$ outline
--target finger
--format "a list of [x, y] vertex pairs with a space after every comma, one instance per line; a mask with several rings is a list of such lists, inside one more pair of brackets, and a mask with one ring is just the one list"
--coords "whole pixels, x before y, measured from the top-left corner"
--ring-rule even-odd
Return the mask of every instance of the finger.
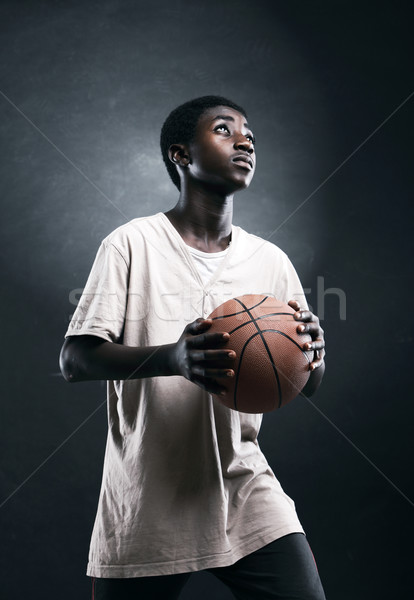
[[213, 380], [208, 380], [200, 376], [194, 376], [192, 381], [204, 390], [209, 393], [218, 395], [223, 396], [227, 393], [227, 389]]
[[218, 363], [232, 362], [236, 357], [236, 353], [232, 350], [190, 350], [190, 358], [193, 363], [209, 361], [210, 362], [220, 362]]
[[221, 379], [225, 378], [234, 377], [234, 370], [221, 368], [222, 369], [214, 368], [207, 368], [200, 365], [196, 365], [192, 367], [192, 371], [193, 375], [201, 377], [208, 379]]
[[316, 351], [321, 350], [325, 348], [325, 342], [323, 339], [319, 338], [311, 342], [306, 342], [302, 348], [306, 351], [312, 350]]
[[288, 303], [289, 306], [293, 308], [293, 309], [297, 311], [300, 310], [300, 305], [298, 301], [294, 300], [290, 300]]
[[205, 331], [209, 328], [210, 328], [212, 323], [212, 319], [206, 319], [198, 318], [197, 320], [191, 323], [187, 326], [187, 332], [196, 335], [203, 331]]
[[304, 321], [316, 321], [317, 318], [311, 311], [307, 310], [299, 310], [293, 315], [295, 320]]
[[194, 338], [190, 338], [188, 341], [190, 348], [216, 348], [219, 346], [225, 344], [229, 340], [230, 336], [227, 332], [218, 332], [214, 333], [204, 333], [199, 335], [195, 335]]
[[301, 324], [297, 326], [297, 332], [300, 333], [309, 333], [313, 338], [320, 337], [322, 338], [324, 333], [322, 329], [317, 321], [312, 321], [314, 322], [301, 323]]
[[319, 356], [315, 357], [317, 358], [311, 362], [309, 366], [310, 370], [313, 371], [321, 367], [321, 366], [324, 362], [325, 352], [326, 351], [322, 350], [319, 355]]

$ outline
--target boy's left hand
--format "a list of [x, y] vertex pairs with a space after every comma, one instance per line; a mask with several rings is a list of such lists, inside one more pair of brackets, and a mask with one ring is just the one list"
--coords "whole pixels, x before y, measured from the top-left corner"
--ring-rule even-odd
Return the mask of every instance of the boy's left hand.
[[303, 348], [304, 351], [314, 350], [314, 357], [309, 367], [312, 372], [324, 363], [325, 347], [324, 332], [320, 325], [318, 317], [309, 310], [300, 310], [300, 305], [296, 300], [292, 300], [287, 303], [291, 307], [296, 311], [293, 316], [295, 320], [302, 322], [297, 328], [298, 333], [307, 333], [312, 337], [312, 342], [308, 342], [304, 343]]

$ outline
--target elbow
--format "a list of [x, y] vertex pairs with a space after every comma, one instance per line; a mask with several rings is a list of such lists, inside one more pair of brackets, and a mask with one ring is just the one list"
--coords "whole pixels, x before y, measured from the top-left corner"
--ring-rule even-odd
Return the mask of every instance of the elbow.
[[82, 380], [79, 367], [79, 362], [78, 357], [76, 351], [76, 345], [74, 341], [69, 339], [66, 339], [61, 350], [59, 358], [59, 364], [61, 372], [65, 380], [70, 383], [74, 383]]

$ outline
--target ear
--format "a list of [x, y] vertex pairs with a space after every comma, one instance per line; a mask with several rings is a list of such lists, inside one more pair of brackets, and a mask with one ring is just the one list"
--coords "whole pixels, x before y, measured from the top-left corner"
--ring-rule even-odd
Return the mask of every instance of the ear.
[[184, 167], [188, 166], [190, 162], [190, 157], [186, 146], [179, 144], [174, 144], [169, 147], [168, 152], [169, 157], [172, 162], [177, 165]]

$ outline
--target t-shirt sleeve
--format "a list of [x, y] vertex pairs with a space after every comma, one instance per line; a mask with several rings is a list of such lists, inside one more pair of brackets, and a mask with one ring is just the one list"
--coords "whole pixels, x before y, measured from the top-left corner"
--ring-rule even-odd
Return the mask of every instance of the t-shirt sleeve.
[[86, 284], [79, 302], [68, 328], [65, 337], [77, 335], [92, 335], [102, 338], [107, 341], [116, 342], [120, 340], [123, 331], [127, 300], [129, 270], [126, 261], [119, 251], [111, 242], [104, 240], [98, 251]]
[[308, 305], [304, 291], [297, 273], [293, 265], [290, 260], [286, 254], [284, 254], [284, 273], [286, 280], [285, 298], [284, 299], [285, 302], [289, 302], [291, 300], [296, 300], [300, 305], [300, 309], [308, 309]]

